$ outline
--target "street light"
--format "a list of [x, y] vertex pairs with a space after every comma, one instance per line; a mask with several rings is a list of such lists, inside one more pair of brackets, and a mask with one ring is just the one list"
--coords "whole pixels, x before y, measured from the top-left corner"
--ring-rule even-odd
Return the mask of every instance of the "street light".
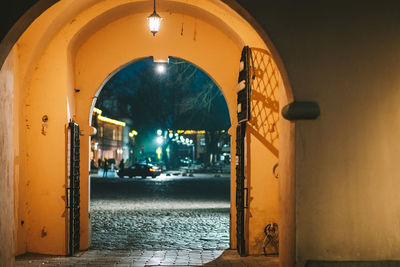
[[161, 145], [162, 143], [163, 145], [163, 138], [164, 137], [161, 136], [157, 137], [156, 142], [157, 140], [157, 143]]
[[147, 18], [148, 20], [150, 30], [152, 33], [154, 37], [155, 35], [159, 30], [162, 18], [156, 13], [156, 9], [155, 0], [154, 0], [153, 13]]
[[157, 72], [161, 74], [165, 73], [166, 69], [165, 65], [163, 64], [158, 64], [156, 68]]
[[133, 129], [130, 133], [129, 131], [129, 137], [133, 138], [134, 136], [138, 135], [138, 132], [134, 130]]

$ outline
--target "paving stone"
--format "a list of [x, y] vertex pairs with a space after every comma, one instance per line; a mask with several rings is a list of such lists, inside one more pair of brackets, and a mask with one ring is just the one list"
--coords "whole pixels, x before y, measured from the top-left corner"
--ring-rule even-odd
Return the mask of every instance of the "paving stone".
[[[229, 192], [229, 177], [223, 178], [222, 188], [226, 188], [226, 192], [221, 197], [221, 193], [210, 189], [221, 185], [213, 178], [202, 177], [204, 187], [213, 194], [208, 193], [207, 198], [212, 197], [212, 200], [192, 196], [198, 193], [197, 187], [192, 184], [202, 185], [196, 179], [185, 177], [192, 180], [188, 183], [180, 178], [170, 178], [166, 177], [161, 187], [155, 188], [160, 179], [145, 180], [141, 179], [122, 181], [129, 184], [136, 182], [121, 196], [109, 191], [109, 183], [120, 184], [123, 188], [127, 187], [116, 178], [110, 179], [104, 185], [104, 191], [96, 195], [96, 190], [92, 190], [91, 212], [92, 248], [73, 257], [53, 257], [37, 255], [26, 255], [16, 258], [16, 266], [124, 266], [143, 267], [150, 264], [154, 266], [197, 266], [222, 267], [235, 265], [256, 267], [261, 266], [275, 267], [279, 266], [278, 258], [264, 257], [239, 257], [236, 251], [226, 250], [229, 246], [229, 213], [230, 209]], [[184, 199], [171, 199], [171, 195], [180, 196], [185, 195]], [[182, 185], [181, 181], [185, 182], [184, 186], [173, 187], [174, 183]], [[91, 185], [97, 185], [95, 180]]]
[[[166, 196], [162, 199], [146, 198], [139, 189], [127, 198], [120, 195], [115, 195], [110, 199], [95, 195], [91, 202], [91, 210], [92, 248], [96, 249], [123, 250], [151, 250], [182, 249], [203, 250], [208, 249], [213, 250], [218, 248], [223, 250], [229, 248], [229, 222], [230, 202], [228, 197], [222, 200], [206, 201], [201, 199], [191, 198], [177, 201]], [[158, 190], [157, 183], [140, 181], [143, 190]], [[172, 187], [176, 184], [180, 184], [182, 179], [176, 179], [176, 181], [164, 181], [162, 186]], [[185, 193], [189, 188], [177, 186], [179, 193]], [[93, 184], [103, 183], [103, 179], [94, 179]], [[229, 187], [229, 177], [225, 180], [227, 189]], [[206, 182], [214, 182], [213, 178]], [[109, 192], [103, 192], [106, 196]]]
[[[186, 250], [182, 251], [141, 251], [101, 251], [89, 250], [76, 257], [53, 257], [37, 255], [26, 255], [17, 257], [15, 266], [25, 266], [29, 267], [36, 266], [132, 266], [136, 267], [153, 266], [184, 266], [188, 266], [231, 267], [242, 267], [246, 266], [253, 267], [263, 266], [268, 267], [279, 267], [279, 259], [276, 257], [252, 256], [242, 258], [234, 250], [218, 251], [203, 251], [199, 250], [191, 251]], [[107, 254], [107, 259], [103, 256]]]

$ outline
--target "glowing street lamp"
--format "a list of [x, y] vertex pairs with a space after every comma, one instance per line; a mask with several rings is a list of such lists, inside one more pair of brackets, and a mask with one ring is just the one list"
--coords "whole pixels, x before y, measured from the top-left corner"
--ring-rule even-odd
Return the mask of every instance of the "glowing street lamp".
[[158, 147], [156, 150], [156, 152], [158, 159], [161, 159], [162, 150], [161, 147]]
[[165, 65], [163, 64], [158, 64], [156, 68], [157, 72], [161, 74], [165, 73], [166, 69]]
[[154, 1], [153, 13], [147, 18], [148, 20], [150, 30], [152, 33], [154, 37], [155, 35], [159, 30], [162, 18], [156, 13], [156, 11], [155, 0]]
[[164, 137], [160, 136], [156, 138], [156, 142], [160, 145], [163, 144], [163, 138]]
[[129, 131], [129, 137], [133, 138], [134, 136], [138, 135], [138, 132], [134, 130], [133, 129], [130, 133]]

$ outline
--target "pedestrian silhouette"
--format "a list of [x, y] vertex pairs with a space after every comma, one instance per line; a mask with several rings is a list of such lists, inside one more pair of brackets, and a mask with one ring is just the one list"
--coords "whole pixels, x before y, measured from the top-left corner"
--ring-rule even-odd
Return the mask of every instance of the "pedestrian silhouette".
[[107, 177], [109, 166], [108, 160], [105, 158], [104, 165], [103, 177]]
[[119, 166], [119, 170], [122, 171], [124, 170], [124, 159], [121, 159]]

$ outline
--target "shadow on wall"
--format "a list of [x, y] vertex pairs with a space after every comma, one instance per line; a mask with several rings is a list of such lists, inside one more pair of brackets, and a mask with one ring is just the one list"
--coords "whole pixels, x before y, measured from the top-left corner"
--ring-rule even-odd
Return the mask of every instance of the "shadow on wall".
[[279, 89], [279, 74], [271, 54], [266, 50], [255, 48], [251, 48], [251, 64], [252, 68], [251, 73], [251, 119], [248, 125], [249, 132], [253, 135], [274, 155], [278, 158], [279, 154], [278, 145], [279, 134], [278, 130], [279, 110], [279, 103], [278, 99]]

